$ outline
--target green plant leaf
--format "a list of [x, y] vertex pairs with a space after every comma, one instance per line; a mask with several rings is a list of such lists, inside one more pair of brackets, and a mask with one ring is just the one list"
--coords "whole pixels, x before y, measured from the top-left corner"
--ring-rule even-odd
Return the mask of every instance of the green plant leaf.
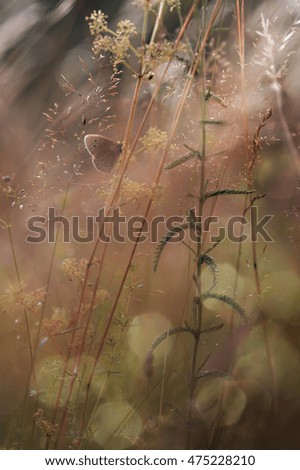
[[206, 253], [203, 254], [202, 253], [198, 260], [198, 265], [205, 263], [208, 267], [209, 270], [213, 278], [213, 287], [217, 282], [217, 274], [218, 270], [217, 265], [213, 257], [212, 257]]
[[201, 120], [200, 123], [206, 125], [212, 124], [215, 125], [224, 125], [225, 123], [224, 121], [216, 120]]
[[183, 145], [193, 154], [193, 155], [199, 159], [203, 158], [202, 157], [201, 153], [199, 153], [201, 152], [193, 148], [186, 144]]
[[204, 194], [201, 198], [201, 202], [205, 202], [208, 199], [215, 196], [224, 195], [247, 195], [255, 193], [255, 190], [239, 189], [233, 189], [227, 188], [225, 189], [220, 189], [208, 192]]
[[201, 329], [200, 334], [208, 333], [212, 332], [217, 331], [223, 327], [224, 325], [224, 323], [219, 323], [221, 324], [215, 325], [204, 330], [202, 330]]
[[166, 234], [161, 240], [158, 244], [154, 257], [153, 264], [153, 271], [156, 272], [161, 255], [163, 250], [166, 245], [174, 236], [188, 228], [190, 224], [186, 223], [177, 227], [166, 233]]
[[166, 166], [165, 169], [168, 170], [172, 169], [194, 158], [196, 158], [196, 155], [192, 152], [189, 153], [175, 160]]
[[245, 311], [235, 300], [230, 297], [226, 295], [207, 292], [201, 295], [201, 297], [203, 301], [210, 298], [219, 300], [225, 303], [230, 306], [237, 311], [247, 324], [248, 322]]
[[154, 351], [158, 345], [168, 337], [175, 334], [184, 333], [189, 333], [195, 336], [195, 332], [191, 327], [187, 326], [185, 327], [175, 327], [161, 333], [153, 342], [149, 349], [149, 351]]

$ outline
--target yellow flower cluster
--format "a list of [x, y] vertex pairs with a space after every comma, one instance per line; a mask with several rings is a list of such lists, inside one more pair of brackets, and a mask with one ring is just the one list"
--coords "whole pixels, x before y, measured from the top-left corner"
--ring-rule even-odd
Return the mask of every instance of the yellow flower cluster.
[[131, 47], [130, 37], [137, 34], [135, 26], [131, 21], [126, 19], [119, 21], [115, 32], [109, 29], [107, 23], [106, 16], [99, 10], [98, 12], [94, 11], [88, 19], [91, 33], [95, 38], [93, 42], [93, 52], [97, 55], [104, 51], [111, 54], [111, 61], [116, 65], [125, 61], [129, 56], [129, 51]]
[[97, 36], [102, 32], [107, 30], [107, 16], [99, 10], [98, 11], [94, 10], [91, 14], [90, 17], [85, 17], [88, 22], [90, 31], [92, 36]]
[[45, 288], [40, 288], [29, 292], [24, 292], [19, 294], [16, 299], [15, 298], [16, 303], [22, 304], [26, 310], [34, 314], [39, 312], [40, 309], [45, 299]]
[[83, 281], [87, 266], [88, 260], [83, 258], [78, 260], [79, 259], [73, 258], [66, 258], [63, 262], [61, 268], [62, 271], [64, 275], [68, 276], [71, 281], [83, 282], [81, 281]]
[[0, 305], [3, 310], [7, 310], [11, 306], [18, 306], [22, 308], [25, 308], [27, 312], [35, 315], [39, 314], [40, 310], [45, 299], [45, 288], [39, 288], [29, 292], [25, 292], [23, 287], [17, 286], [12, 286], [11, 288], [6, 290], [0, 297]]
[[145, 67], [149, 69], [156, 67], [161, 64], [168, 61], [172, 56], [174, 52], [174, 44], [168, 41], [161, 42], [154, 42], [146, 45], [144, 49], [139, 49], [139, 53], [142, 58], [143, 56], [143, 62]]
[[143, 137], [140, 140], [141, 144], [149, 151], [151, 150], [163, 147], [166, 143], [168, 139], [167, 133], [166, 132], [161, 130], [156, 127], [150, 127]]
[[54, 308], [54, 310], [50, 318], [44, 319], [43, 322], [43, 334], [47, 336], [52, 336], [57, 334], [67, 328], [67, 324], [68, 324], [65, 311], [59, 308]]
[[[129, 179], [126, 175], [123, 179], [120, 192], [122, 199], [129, 200], [135, 199], [138, 200], [146, 196], [152, 196], [152, 189], [145, 183], [141, 183], [137, 181], [133, 181]], [[116, 186], [118, 182], [119, 178], [118, 176], [113, 176], [110, 181], [108, 191], [102, 188], [96, 191], [96, 194], [100, 197], [104, 197], [105, 199], [109, 197]]]

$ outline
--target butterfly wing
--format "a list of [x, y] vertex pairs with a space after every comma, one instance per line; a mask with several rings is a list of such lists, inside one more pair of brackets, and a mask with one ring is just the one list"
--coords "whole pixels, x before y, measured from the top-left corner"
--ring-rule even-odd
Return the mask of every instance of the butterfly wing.
[[110, 172], [115, 165], [121, 153], [122, 149], [121, 144], [112, 141], [100, 135], [95, 134], [91, 134], [85, 136], [84, 140], [85, 146], [88, 151], [92, 157], [93, 164], [98, 171], [103, 172]]

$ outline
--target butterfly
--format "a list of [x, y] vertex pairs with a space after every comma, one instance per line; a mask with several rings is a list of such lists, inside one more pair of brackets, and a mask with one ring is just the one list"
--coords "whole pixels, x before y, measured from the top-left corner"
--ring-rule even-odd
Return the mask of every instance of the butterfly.
[[92, 162], [96, 170], [102, 172], [111, 172], [117, 161], [122, 152], [123, 147], [121, 143], [112, 141], [100, 135], [94, 134], [89, 134], [84, 137], [84, 141], [86, 149], [92, 157]]

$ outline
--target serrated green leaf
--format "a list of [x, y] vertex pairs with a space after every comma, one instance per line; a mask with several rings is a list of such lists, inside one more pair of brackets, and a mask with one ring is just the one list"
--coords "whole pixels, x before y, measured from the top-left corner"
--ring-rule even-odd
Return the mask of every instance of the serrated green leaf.
[[202, 158], [202, 156], [200, 152], [200, 151], [197, 150], [193, 148], [186, 144], [184, 144], [185, 147], [189, 150], [190, 150], [191, 153], [196, 157], [200, 159]]
[[175, 334], [184, 333], [189, 333], [195, 336], [195, 332], [191, 327], [187, 326], [185, 327], [175, 327], [161, 333], [153, 342], [149, 349], [149, 351], [154, 351], [162, 341], [164, 341], [166, 338]]
[[216, 120], [201, 120], [200, 123], [206, 125], [212, 124], [215, 125], [224, 125], [225, 123], [224, 121]]
[[255, 193], [255, 190], [250, 190], [244, 189], [246, 190], [240, 189], [233, 189], [228, 188], [224, 189], [220, 189], [208, 192], [204, 194], [201, 198], [201, 202], [205, 202], [208, 199], [215, 196], [225, 195], [247, 195]]
[[201, 329], [200, 334], [208, 333], [212, 332], [217, 331], [223, 327], [224, 325], [225, 324], [221, 323], [217, 325], [215, 325], [204, 330], [202, 330]]
[[189, 153], [175, 160], [166, 166], [165, 169], [168, 170], [172, 169], [194, 158], [196, 158], [196, 155], [192, 152]]
[[225, 303], [230, 306], [234, 309], [239, 313], [246, 323], [248, 322], [245, 311], [235, 300], [230, 297], [226, 295], [207, 292], [201, 295], [201, 297], [203, 301], [210, 298], [210, 299], [214, 299], [219, 300]]
[[215, 285], [217, 281], [217, 274], [218, 270], [217, 265], [213, 257], [212, 257], [206, 253], [203, 254], [202, 253], [198, 260], [198, 265], [205, 263], [208, 267], [209, 270], [212, 275], [213, 279], [213, 285]]
[[190, 224], [186, 223], [180, 226], [176, 227], [170, 231], [164, 236], [158, 244], [155, 255], [154, 254], [153, 267], [154, 272], [157, 270], [158, 264], [163, 250], [167, 243], [176, 235], [182, 231], [186, 230], [189, 226], [189, 225]]

